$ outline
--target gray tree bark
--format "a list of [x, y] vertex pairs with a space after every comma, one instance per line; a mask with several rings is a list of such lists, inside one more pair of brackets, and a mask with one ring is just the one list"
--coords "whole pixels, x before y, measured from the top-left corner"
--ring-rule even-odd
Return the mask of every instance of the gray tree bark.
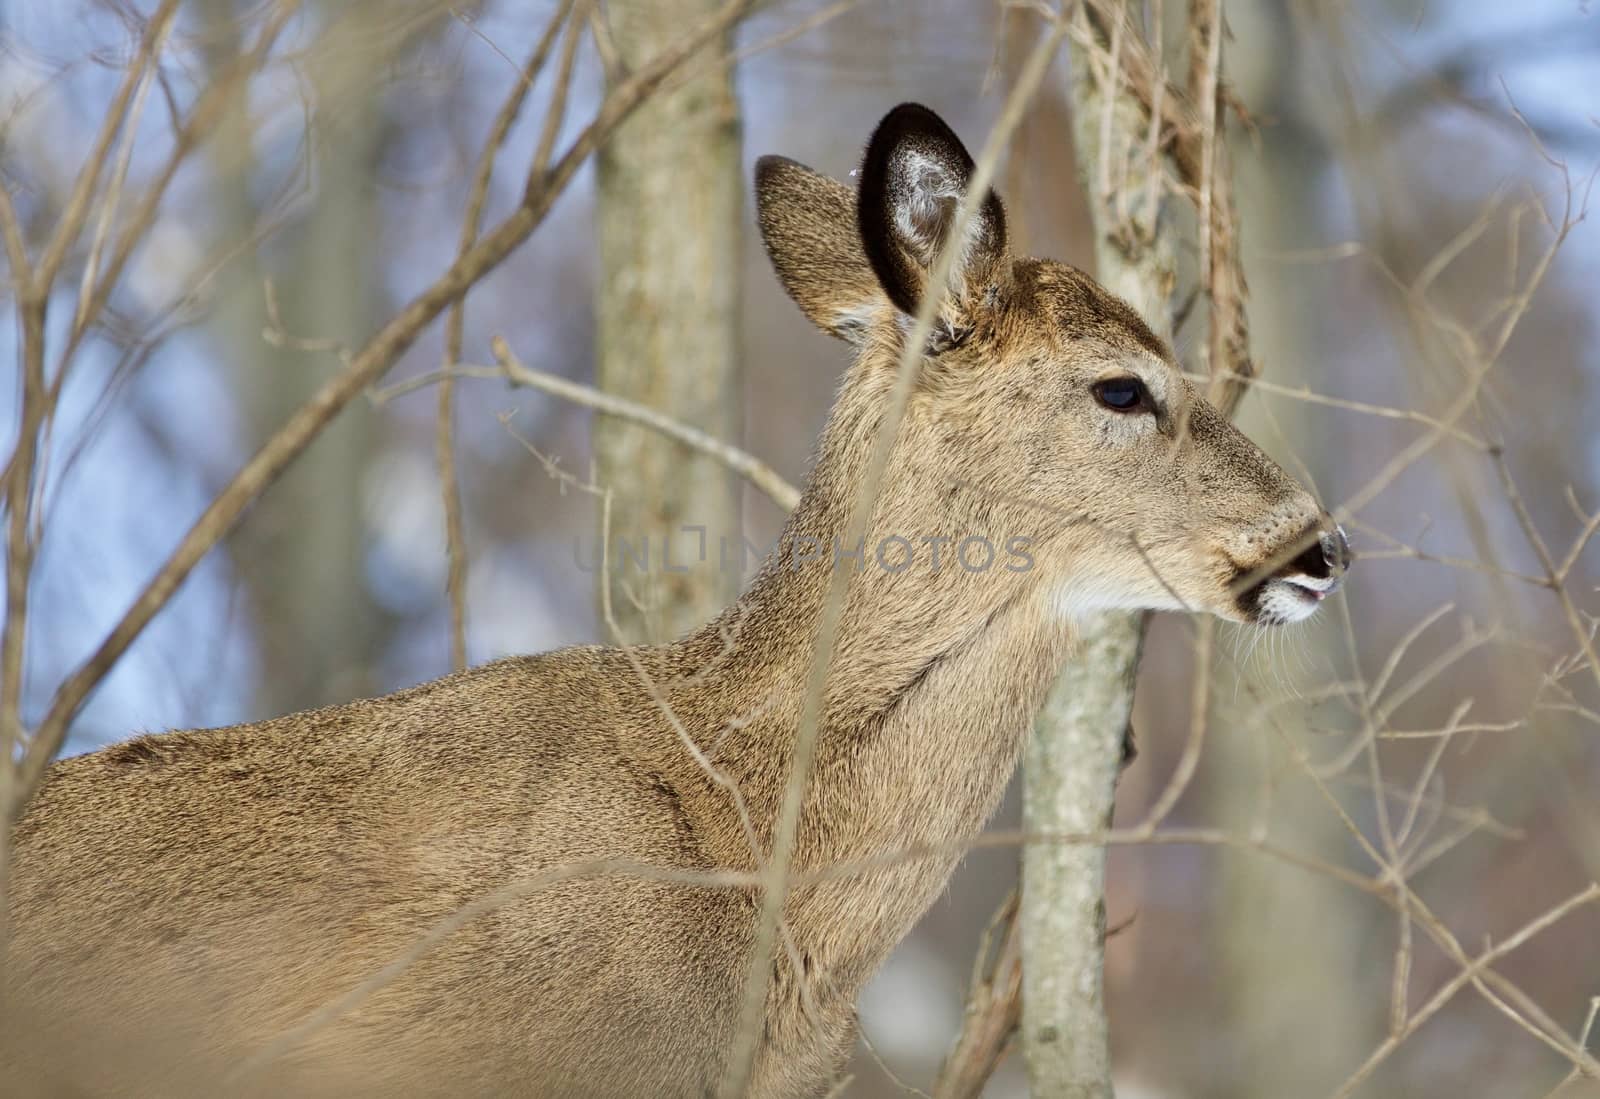
[[[1024, 846], [1022, 906], [1019, 913], [1023, 946], [1023, 1048], [1033, 1094], [1092, 1099], [1111, 1096], [1111, 1072], [1103, 982], [1105, 846], [1040, 842]], [[1135, 676], [1145, 623], [1141, 615], [1101, 615], [1083, 623], [1083, 642], [1077, 658], [1062, 672], [1037, 720], [1024, 765], [1024, 823], [1029, 834], [1082, 834], [1109, 826], [1124, 733], [1131, 715]]]
[[[307, 169], [313, 194], [303, 222], [277, 237], [285, 247], [270, 261], [250, 245], [221, 281], [212, 327], [233, 368], [244, 419], [254, 440], [266, 439], [321, 384], [334, 364], [324, 341], [355, 348], [367, 337], [376, 315], [374, 244], [379, 218], [373, 180], [384, 127], [377, 87], [384, 68], [403, 47], [404, 20], [394, 7], [370, 1], [325, 8], [333, 23], [324, 42], [305, 60], [311, 97]], [[362, 481], [374, 442], [377, 417], [359, 406], [324, 433], [251, 513], [228, 545], [249, 600], [259, 653], [256, 710], [261, 717], [370, 693], [375, 686], [369, 670], [385, 623], [365, 584]], [[248, 240], [267, 212], [257, 207], [249, 185], [264, 176], [253, 155], [251, 121], [242, 110], [220, 132], [212, 154], [226, 245]], [[318, 349], [269, 342], [262, 333], [272, 325], [262, 284], [273, 279], [281, 324], [289, 336], [318, 342]], [[205, 6], [223, 42], [234, 20], [227, 5]]]
[[[601, 274], [597, 297], [597, 380], [600, 388], [629, 397], [724, 439], [737, 438], [741, 419], [737, 329], [742, 233], [742, 191], [740, 125], [731, 64], [718, 65], [716, 49], [700, 61], [699, 75], [667, 94], [654, 96], [599, 152], [598, 205]], [[598, 482], [613, 491], [610, 520], [612, 601], [623, 636], [633, 642], [669, 639], [705, 621], [734, 597], [742, 579], [736, 558], [741, 542], [739, 483], [725, 468], [641, 426], [602, 416], [595, 423]], [[635, 67], [717, 8], [716, 0], [614, 0], [605, 7], [620, 66]], [[723, 564], [723, 539], [731, 560]]]
[[[1105, 846], [1038, 842], [1024, 845], [1020, 918], [1023, 949], [1023, 1012], [1021, 1042], [1033, 1095], [1081, 1099], [1107, 1099], [1113, 1093], [1103, 981]], [[1135, 677], [1144, 631], [1144, 615], [1098, 614], [1081, 623], [1081, 649], [1060, 676], [1038, 718], [1024, 761], [1024, 828], [1030, 834], [1089, 833], [1109, 826], [1124, 737], [1132, 711]], [[1140, 149], [1145, 127], [1143, 111], [1125, 90], [1108, 104], [1079, 34], [1071, 40], [1073, 138], [1094, 228], [1097, 280], [1129, 302], [1160, 336], [1171, 334], [1176, 251], [1172, 225], [1161, 217], [1161, 204], [1129, 203], [1131, 214], [1112, 211], [1110, 201], [1125, 180], [1108, 187], [1123, 165], [1109, 162], [1102, 141], [1109, 139], [1112, 150]], [[1131, 221], [1137, 233], [1124, 234]]]

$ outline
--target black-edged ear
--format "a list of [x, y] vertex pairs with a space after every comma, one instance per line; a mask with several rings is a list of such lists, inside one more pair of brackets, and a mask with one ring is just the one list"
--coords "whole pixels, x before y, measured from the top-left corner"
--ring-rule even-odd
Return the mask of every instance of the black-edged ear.
[[814, 323], [831, 334], [857, 343], [865, 336], [872, 313], [886, 305], [884, 294], [862, 249], [857, 223], [855, 194], [847, 186], [782, 156], [765, 156], [756, 161], [757, 220], [767, 253], [787, 292]]
[[[973, 159], [947, 124], [929, 108], [907, 102], [888, 112], [871, 137], [860, 172], [858, 219], [863, 249], [886, 295], [903, 313], [914, 314], [927, 288], [930, 273], [956, 219], [959, 204], [967, 195], [974, 169]], [[947, 286], [958, 307], [971, 304], [979, 291], [996, 283], [1009, 269], [1008, 245], [1003, 204], [992, 191], [986, 193], [970, 223]]]

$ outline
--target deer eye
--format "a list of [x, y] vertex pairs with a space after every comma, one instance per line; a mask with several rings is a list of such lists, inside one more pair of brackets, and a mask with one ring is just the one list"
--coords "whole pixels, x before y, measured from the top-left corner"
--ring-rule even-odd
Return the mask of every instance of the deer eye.
[[1102, 405], [1117, 412], [1130, 413], [1149, 410], [1150, 406], [1148, 395], [1142, 383], [1135, 377], [1120, 377], [1099, 381], [1092, 388], [1093, 394]]

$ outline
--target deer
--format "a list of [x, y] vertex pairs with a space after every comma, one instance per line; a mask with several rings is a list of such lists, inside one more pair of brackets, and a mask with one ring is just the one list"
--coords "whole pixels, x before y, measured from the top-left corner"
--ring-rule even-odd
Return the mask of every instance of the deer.
[[[627, 648], [584, 646], [496, 661], [388, 695], [238, 726], [149, 734], [55, 763], [14, 831], [0, 1060], [6, 1094], [696, 1097], [718, 1094], [741, 1026], [741, 994], [757, 940], [758, 872], [772, 841], [834, 569], [846, 569], [831, 672], [816, 703], [816, 737], [773, 954], [745, 1095], [766, 1099], [822, 1095], [855, 1044], [857, 994], [936, 898], [1000, 801], [1049, 685], [1072, 654], [1083, 617], [1102, 610], [1182, 610], [1269, 628], [1307, 619], [1340, 586], [1351, 561], [1346, 537], [1318, 501], [1205, 399], [1138, 313], [1071, 265], [1011, 255], [1002, 200], [971, 191], [975, 162], [950, 127], [927, 107], [903, 103], [875, 127], [853, 185], [773, 155], [755, 166], [758, 229], [779, 281], [807, 318], [854, 349], [800, 498], [771, 554], [736, 601], [706, 626], [667, 643]], [[934, 323], [857, 551], [813, 554], [841, 538], [921, 302], [939, 294]], [[303, 1026], [474, 901], [540, 879], [455, 927], [347, 1008]], [[943, 286], [932, 283], [936, 256], [948, 243], [958, 257]]]

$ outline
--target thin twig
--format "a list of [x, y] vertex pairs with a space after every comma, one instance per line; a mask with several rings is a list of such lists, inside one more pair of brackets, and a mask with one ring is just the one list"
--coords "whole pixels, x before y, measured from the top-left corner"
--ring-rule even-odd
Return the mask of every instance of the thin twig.
[[[451, 308], [446, 318], [444, 362], [445, 372], [439, 382], [435, 445], [445, 520], [448, 570], [447, 593], [450, 609], [452, 666], [459, 670], [467, 665], [465, 601], [468, 563], [463, 528], [461, 492], [456, 470], [453, 436], [454, 410], [454, 377], [449, 371], [461, 361], [465, 317], [465, 294]], [[457, 259], [466, 253], [477, 239], [496, 160], [575, 0], [562, 0], [494, 119], [477, 163], [458, 245]]]
[[498, 370], [459, 368], [456, 373], [462, 376], [503, 377], [515, 384], [549, 393], [562, 399], [651, 429], [697, 452], [714, 459], [761, 491], [787, 513], [799, 502], [800, 492], [767, 464], [749, 453], [645, 405], [524, 365], [510, 349], [503, 337], [495, 336], [490, 346], [500, 366]]
[[940, 1068], [933, 1090], [934, 1099], [979, 1099], [989, 1078], [1010, 1048], [1021, 1019], [1022, 967], [1020, 926], [1017, 919], [1019, 896], [1013, 889], [991, 919], [976, 956], [965, 1009], [962, 1029]]
[[[143, 82], [146, 70], [157, 64], [157, 57], [179, 6], [178, 0], [163, 0], [146, 24], [138, 48], [109, 106], [92, 146], [81, 167], [53, 234], [38, 262], [38, 282], [47, 285], [52, 283], [71, 246], [75, 242], [90, 211], [100, 172], [110, 160], [110, 150], [123, 121], [130, 100]], [[285, 0], [285, 7], [295, 7], [298, 0]]]

